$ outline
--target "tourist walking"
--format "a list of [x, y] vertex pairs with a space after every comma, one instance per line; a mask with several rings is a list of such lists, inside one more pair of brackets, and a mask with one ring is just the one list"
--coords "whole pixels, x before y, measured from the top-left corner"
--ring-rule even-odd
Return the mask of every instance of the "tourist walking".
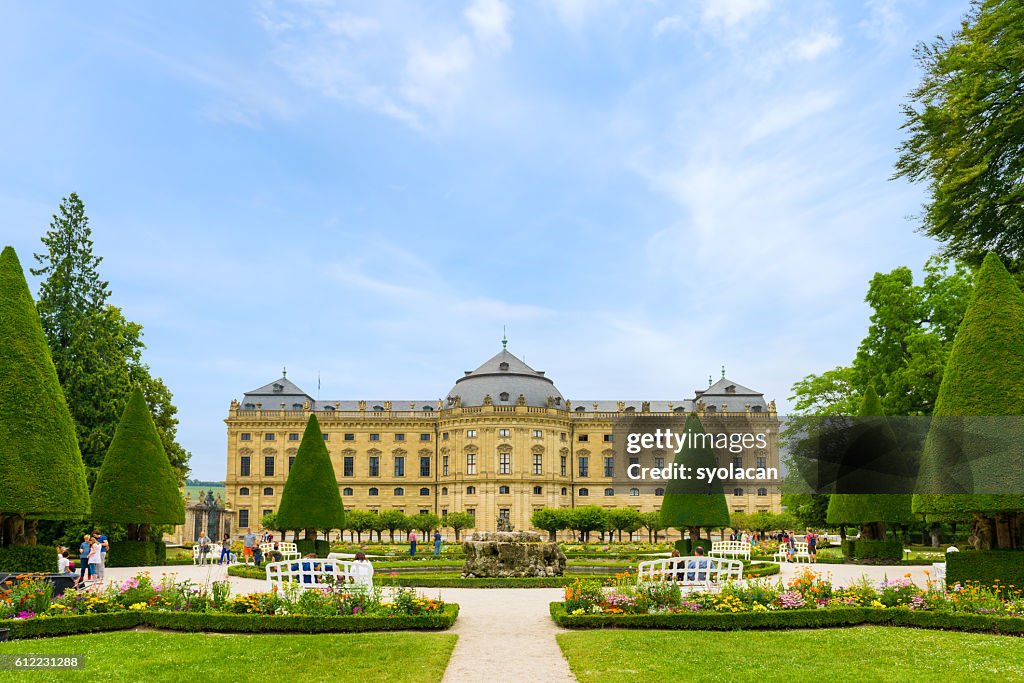
[[252, 553], [254, 561], [254, 563], [257, 568], [261, 567], [263, 560], [263, 554], [262, 549], [259, 545], [255, 545], [252, 549]]
[[415, 556], [418, 537], [416, 531], [412, 530], [409, 534], [409, 553], [410, 557]]
[[231, 560], [231, 539], [229, 534], [225, 534], [222, 543], [221, 553], [219, 563], [222, 564], [230, 564]]
[[442, 541], [442, 537], [439, 530], [435, 530], [434, 535], [434, 556], [441, 556]]
[[243, 537], [243, 561], [248, 562], [249, 559], [254, 557], [254, 548], [256, 545], [256, 535], [252, 532], [251, 528], [247, 528], [244, 536]]
[[808, 529], [805, 541], [806, 540], [809, 557], [809, 561], [812, 563], [816, 563], [816, 554], [817, 536]]
[[198, 564], [201, 565], [205, 564], [206, 558], [210, 551], [210, 546], [212, 541], [204, 530], [198, 540], [197, 538], [198, 552]]

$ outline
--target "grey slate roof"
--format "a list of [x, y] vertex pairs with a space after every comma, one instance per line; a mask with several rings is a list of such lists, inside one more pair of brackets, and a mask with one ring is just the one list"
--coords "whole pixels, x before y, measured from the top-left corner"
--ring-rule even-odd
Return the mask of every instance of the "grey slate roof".
[[695, 391], [695, 400], [703, 401], [707, 410], [714, 410], [721, 411], [721, 405], [725, 405], [727, 410], [731, 412], [742, 412], [748, 403], [752, 410], [767, 410], [767, 405], [763, 394], [723, 377], [706, 389], [699, 389]]
[[[448, 393], [448, 399], [453, 400], [455, 396], [460, 397], [462, 406], [481, 406], [486, 395], [490, 395], [496, 405], [516, 405], [519, 396], [523, 394], [527, 406], [546, 407], [550, 396], [554, 398], [557, 406], [561, 406], [564, 400], [554, 383], [541, 372], [534, 369], [505, 349], [498, 353], [474, 370], [466, 372], [464, 376], [456, 381], [455, 385]], [[507, 394], [506, 400], [502, 400], [503, 394]]]

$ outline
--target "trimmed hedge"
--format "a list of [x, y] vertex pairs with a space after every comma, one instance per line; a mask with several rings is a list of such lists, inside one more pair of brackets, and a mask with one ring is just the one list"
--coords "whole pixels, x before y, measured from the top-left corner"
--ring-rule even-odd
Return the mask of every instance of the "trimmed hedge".
[[854, 547], [854, 559], [863, 562], [888, 563], [892, 562], [897, 564], [903, 559], [903, 543], [898, 539], [882, 539], [878, 540], [858, 539]]
[[167, 561], [167, 544], [163, 541], [154, 541], [155, 561], [155, 565], [165, 565]]
[[967, 551], [946, 554], [946, 584], [951, 585], [957, 582], [964, 583], [971, 581], [989, 585], [999, 583], [1005, 587], [1010, 585], [1020, 588], [1024, 587], [1024, 550], [991, 550], [987, 551]]
[[296, 541], [296, 548], [300, 555], [304, 556], [312, 553], [317, 555], [317, 557], [324, 558], [330, 553], [330, 545], [328, 541], [322, 540], [311, 541], [304, 539]]
[[120, 567], [153, 566], [157, 564], [156, 555], [156, 548], [153, 542], [129, 540], [108, 542], [110, 547], [105, 559], [107, 567]]
[[49, 546], [12, 545], [10, 546], [0, 547], [0, 572], [18, 573], [23, 572], [32, 572], [55, 573], [57, 569], [57, 555], [55, 547]]
[[855, 556], [857, 539], [846, 539], [841, 541], [840, 546], [843, 557], [849, 559], [853, 558]]
[[622, 615], [587, 614], [573, 615], [567, 613], [562, 602], [551, 602], [549, 608], [551, 617], [560, 627], [577, 629], [617, 628], [721, 631], [844, 627], [868, 624], [993, 633], [1011, 635], [1024, 635], [1024, 617], [1009, 617], [969, 614], [954, 614], [889, 608], [885, 609], [852, 607], [840, 608], [728, 613], [716, 612]]
[[294, 615], [273, 616], [267, 615], [192, 613], [182, 612], [124, 612], [104, 614], [73, 615], [5, 621], [3, 627], [11, 629], [11, 639], [18, 639], [127, 629], [142, 626], [186, 632], [251, 633], [332, 633], [407, 630], [445, 630], [452, 626], [459, 613], [458, 604], [447, 604], [440, 613], [412, 616], [371, 617], [341, 616], [321, 617]]

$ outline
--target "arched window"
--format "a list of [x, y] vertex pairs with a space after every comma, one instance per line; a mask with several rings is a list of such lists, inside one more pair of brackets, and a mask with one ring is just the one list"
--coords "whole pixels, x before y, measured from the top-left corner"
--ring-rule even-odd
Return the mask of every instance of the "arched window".
[[383, 406], [379, 405], [374, 405], [372, 409], [374, 411], [382, 411], [384, 410]]
[[562, 496], [568, 495], [567, 494], [567, 487], [562, 487], [560, 492]]
[[273, 496], [274, 494], [274, 489], [270, 487], [267, 487], [263, 489], [263, 495], [266, 496]]
[[335, 411], [335, 407], [333, 406], [328, 405], [323, 407], [323, 410], [330, 412], [331, 412]]
[[404, 488], [400, 487], [396, 487], [394, 490], [394, 495], [397, 496], [404, 496]]
[[420, 495], [423, 496], [429, 496], [430, 492], [429, 488], [425, 487], [424, 487], [420, 489]]
[[508, 392], [501, 392], [499, 395], [499, 400], [505, 402], [509, 401], [509, 396], [510, 396]]
[[629, 494], [631, 496], [640, 496], [640, 489], [635, 487], [630, 489]]
[[499, 370], [504, 371], [505, 371], [509, 370], [509, 364], [506, 362], [501, 362], [499, 365]]
[[432, 411], [435, 409], [431, 406], [425, 405], [423, 407], [422, 405], [422, 410], [428, 412]]
[[343, 489], [343, 496], [352, 496], [354, 493], [352, 488], [351, 487], [347, 487]]
[[448, 487], [442, 487], [441, 494], [447, 496], [448, 494]]
[[767, 496], [768, 494], [767, 488], [759, 488], [757, 491], [757, 495], [760, 496]]
[[705, 407], [706, 412], [716, 412], [716, 406], [712, 405], [709, 405]]
[[248, 487], [243, 487], [239, 489], [239, 495], [242, 496], [246, 496], [250, 495], [250, 491]]
[[253, 403], [245, 403], [244, 405], [244, 409], [249, 410], [254, 410], [255, 408], [255, 404]]
[[673, 412], [676, 413], [682, 413], [686, 412], [686, 408], [681, 406], [679, 407], [674, 408]]
[[625, 408], [625, 412], [629, 412], [630, 413], [635, 412], [635, 407], [633, 406], [629, 406]]
[[378, 488], [374, 487], [371, 487], [368, 491], [368, 495], [371, 496], [378, 496], [379, 492]]
[[605, 488], [604, 491], [604, 495], [607, 496], [614, 496], [615, 492], [613, 488]]
[[498, 493], [503, 495], [505, 494], [509, 494], [510, 492], [510, 487], [506, 485], [502, 485], [504, 486], [499, 486], [499, 490]]
[[302, 410], [304, 404], [300, 403], [293, 403], [292, 406], [292, 410]]
[[743, 494], [743, 489], [741, 488], [734, 488], [733, 493], [734, 496], [742, 496]]
[[655, 495], [658, 496], [664, 496], [665, 492], [665, 488], [656, 488], [655, 491]]
[[476, 494], [476, 490], [475, 486], [467, 486], [466, 489], [466, 494], [468, 495], [472, 495]]
[[586, 488], [582, 488], [578, 490], [578, 495], [582, 497], [590, 495], [589, 494], [589, 490]]
[[534, 486], [533, 489], [533, 494], [536, 495], [542, 495], [543, 491], [542, 487], [540, 486]]
[[586, 410], [587, 409], [583, 406], [578, 406], [575, 408], [575, 412], [585, 412]]

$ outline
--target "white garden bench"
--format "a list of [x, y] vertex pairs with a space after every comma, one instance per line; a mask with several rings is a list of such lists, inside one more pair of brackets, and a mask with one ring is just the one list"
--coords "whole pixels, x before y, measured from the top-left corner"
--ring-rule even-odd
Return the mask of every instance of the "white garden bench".
[[686, 592], [698, 590], [717, 592], [725, 582], [743, 579], [743, 561], [699, 556], [687, 556], [645, 561], [638, 564], [637, 583], [675, 582]]
[[945, 590], [946, 586], [946, 562], [937, 562], [932, 564], [931, 580], [934, 587], [938, 590]]
[[[794, 552], [792, 553], [793, 561], [799, 563], [802, 559], [810, 564], [810, 556], [807, 542], [803, 541], [794, 541]], [[783, 562], [787, 561], [787, 545], [783, 543], [773, 557], [776, 561]]]
[[750, 560], [751, 546], [750, 542], [736, 541], [712, 541], [712, 549], [707, 555], [713, 557], [733, 557], [746, 559], [748, 561]]
[[297, 544], [293, 542], [266, 542], [259, 545], [265, 559], [269, 557], [269, 553], [274, 551], [274, 546], [277, 546], [276, 550], [281, 553], [283, 560], [299, 559], [301, 556], [297, 548]]
[[[222, 550], [222, 546], [216, 543], [207, 544], [209, 549], [203, 558], [203, 563], [215, 564], [219, 563]], [[200, 564], [200, 544], [195, 544], [192, 548], [192, 556], [193, 564]]]
[[352, 576], [351, 563], [337, 560], [314, 558], [301, 558], [297, 559], [269, 563], [265, 565], [268, 589], [272, 591], [276, 586], [279, 590], [290, 584], [298, 584], [302, 590], [313, 589], [317, 590], [335, 585], [345, 585]]

